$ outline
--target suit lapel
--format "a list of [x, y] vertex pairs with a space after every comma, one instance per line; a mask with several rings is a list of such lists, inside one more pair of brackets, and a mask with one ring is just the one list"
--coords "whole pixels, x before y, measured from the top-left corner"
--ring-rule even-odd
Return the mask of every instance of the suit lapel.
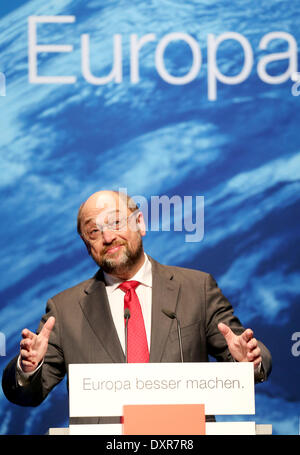
[[103, 348], [111, 358], [113, 362], [119, 363], [123, 363], [125, 359], [124, 353], [120, 343], [112, 317], [110, 309], [103, 276], [103, 272], [99, 271], [94, 278], [92, 282], [85, 290], [85, 294], [86, 294], [80, 303], [82, 310], [92, 329], [99, 340]]
[[166, 268], [149, 257], [152, 264], [152, 275], [153, 279], [152, 288], [152, 310], [151, 333], [150, 362], [160, 362], [162, 357], [171, 328], [172, 320], [162, 313], [162, 309], [165, 309], [171, 312], [176, 312], [176, 309], [180, 286], [173, 278], [173, 274]]

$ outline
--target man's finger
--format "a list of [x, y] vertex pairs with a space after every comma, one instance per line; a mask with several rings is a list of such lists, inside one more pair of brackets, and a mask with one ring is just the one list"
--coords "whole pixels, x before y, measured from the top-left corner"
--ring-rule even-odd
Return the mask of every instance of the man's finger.
[[254, 338], [252, 338], [247, 344], [248, 349], [252, 350], [256, 348], [257, 348], [258, 344], [257, 340]]
[[24, 361], [22, 360], [26, 359], [28, 360], [31, 355], [31, 353], [29, 351], [21, 349], [20, 352], [21, 360]]
[[257, 347], [257, 348], [247, 353], [247, 357], [251, 360], [252, 360], [261, 355], [261, 351], [259, 347]]
[[20, 344], [20, 348], [22, 349], [29, 350], [32, 345], [32, 339], [26, 338], [22, 340], [21, 340]]
[[23, 372], [26, 368], [27, 367], [31, 367], [33, 366], [33, 362], [22, 359], [21, 360], [21, 365]]
[[50, 335], [55, 323], [55, 319], [52, 315], [46, 322], [43, 327], [40, 333], [40, 334], [48, 340], [50, 336]]
[[247, 329], [241, 334], [243, 335], [241, 335], [245, 342], [248, 343], [253, 337], [253, 331], [251, 329]]
[[[37, 364], [36, 360], [27, 360], [21, 359], [21, 367], [24, 372], [27, 372], [32, 371], [37, 367], [38, 363]], [[30, 368], [29, 370], [27, 369]]]
[[35, 335], [36, 334], [32, 332], [26, 328], [24, 329], [23, 329], [22, 333], [21, 331], [22, 338], [28, 338], [32, 339]]

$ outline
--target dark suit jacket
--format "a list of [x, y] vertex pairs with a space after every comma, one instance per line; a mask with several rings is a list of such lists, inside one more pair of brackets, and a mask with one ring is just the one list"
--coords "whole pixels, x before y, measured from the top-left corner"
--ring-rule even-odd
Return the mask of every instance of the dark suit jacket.
[[[100, 270], [94, 277], [60, 293], [48, 301], [46, 311], [38, 330], [39, 331], [48, 317], [52, 315], [57, 319], [50, 337], [48, 349], [42, 367], [31, 379], [29, 385], [20, 388], [16, 381], [16, 357], [9, 363], [4, 372], [2, 382], [3, 390], [7, 398], [14, 403], [25, 406], [37, 406], [44, 400], [53, 387], [59, 383], [68, 372], [68, 365], [74, 363], [98, 363], [125, 362], [125, 357], [111, 315], [102, 272]], [[162, 265], [150, 258], [152, 265], [153, 280], [152, 297], [152, 315], [150, 357], [150, 362], [180, 362], [180, 354], [176, 322], [162, 313], [162, 308], [176, 313], [181, 325], [184, 362], [207, 362], [209, 354], [220, 361], [233, 361], [224, 338], [217, 328], [218, 322], [225, 322], [236, 334], [240, 334], [245, 330], [233, 312], [232, 306], [223, 295], [212, 276], [203, 272], [194, 270]], [[262, 353], [262, 366], [260, 374], [256, 376], [256, 381], [262, 381], [266, 379], [271, 370], [271, 356], [267, 348], [260, 342]]]

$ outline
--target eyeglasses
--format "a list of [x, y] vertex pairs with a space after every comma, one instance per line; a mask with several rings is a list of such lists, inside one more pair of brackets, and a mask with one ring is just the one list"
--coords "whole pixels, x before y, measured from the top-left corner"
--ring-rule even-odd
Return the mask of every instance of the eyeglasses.
[[133, 216], [137, 216], [139, 212], [135, 211], [128, 216], [120, 216], [120, 214], [115, 212], [107, 215], [107, 222], [101, 223], [101, 219], [98, 219], [104, 216], [100, 214], [96, 219], [96, 227], [92, 226], [87, 229], [87, 234], [90, 239], [93, 240], [97, 239], [101, 233], [105, 230], [116, 232], [126, 230], [128, 226], [128, 222]]

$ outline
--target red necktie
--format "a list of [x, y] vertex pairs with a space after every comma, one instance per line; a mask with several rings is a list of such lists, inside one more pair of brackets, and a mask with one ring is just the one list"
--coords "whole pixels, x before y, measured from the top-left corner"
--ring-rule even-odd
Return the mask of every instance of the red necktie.
[[124, 311], [127, 307], [130, 312], [130, 317], [128, 321], [127, 355], [128, 363], [145, 363], [149, 362], [149, 353], [146, 332], [141, 308], [139, 300], [135, 290], [140, 283], [137, 281], [127, 281], [122, 283], [119, 287], [125, 293], [124, 302]]

